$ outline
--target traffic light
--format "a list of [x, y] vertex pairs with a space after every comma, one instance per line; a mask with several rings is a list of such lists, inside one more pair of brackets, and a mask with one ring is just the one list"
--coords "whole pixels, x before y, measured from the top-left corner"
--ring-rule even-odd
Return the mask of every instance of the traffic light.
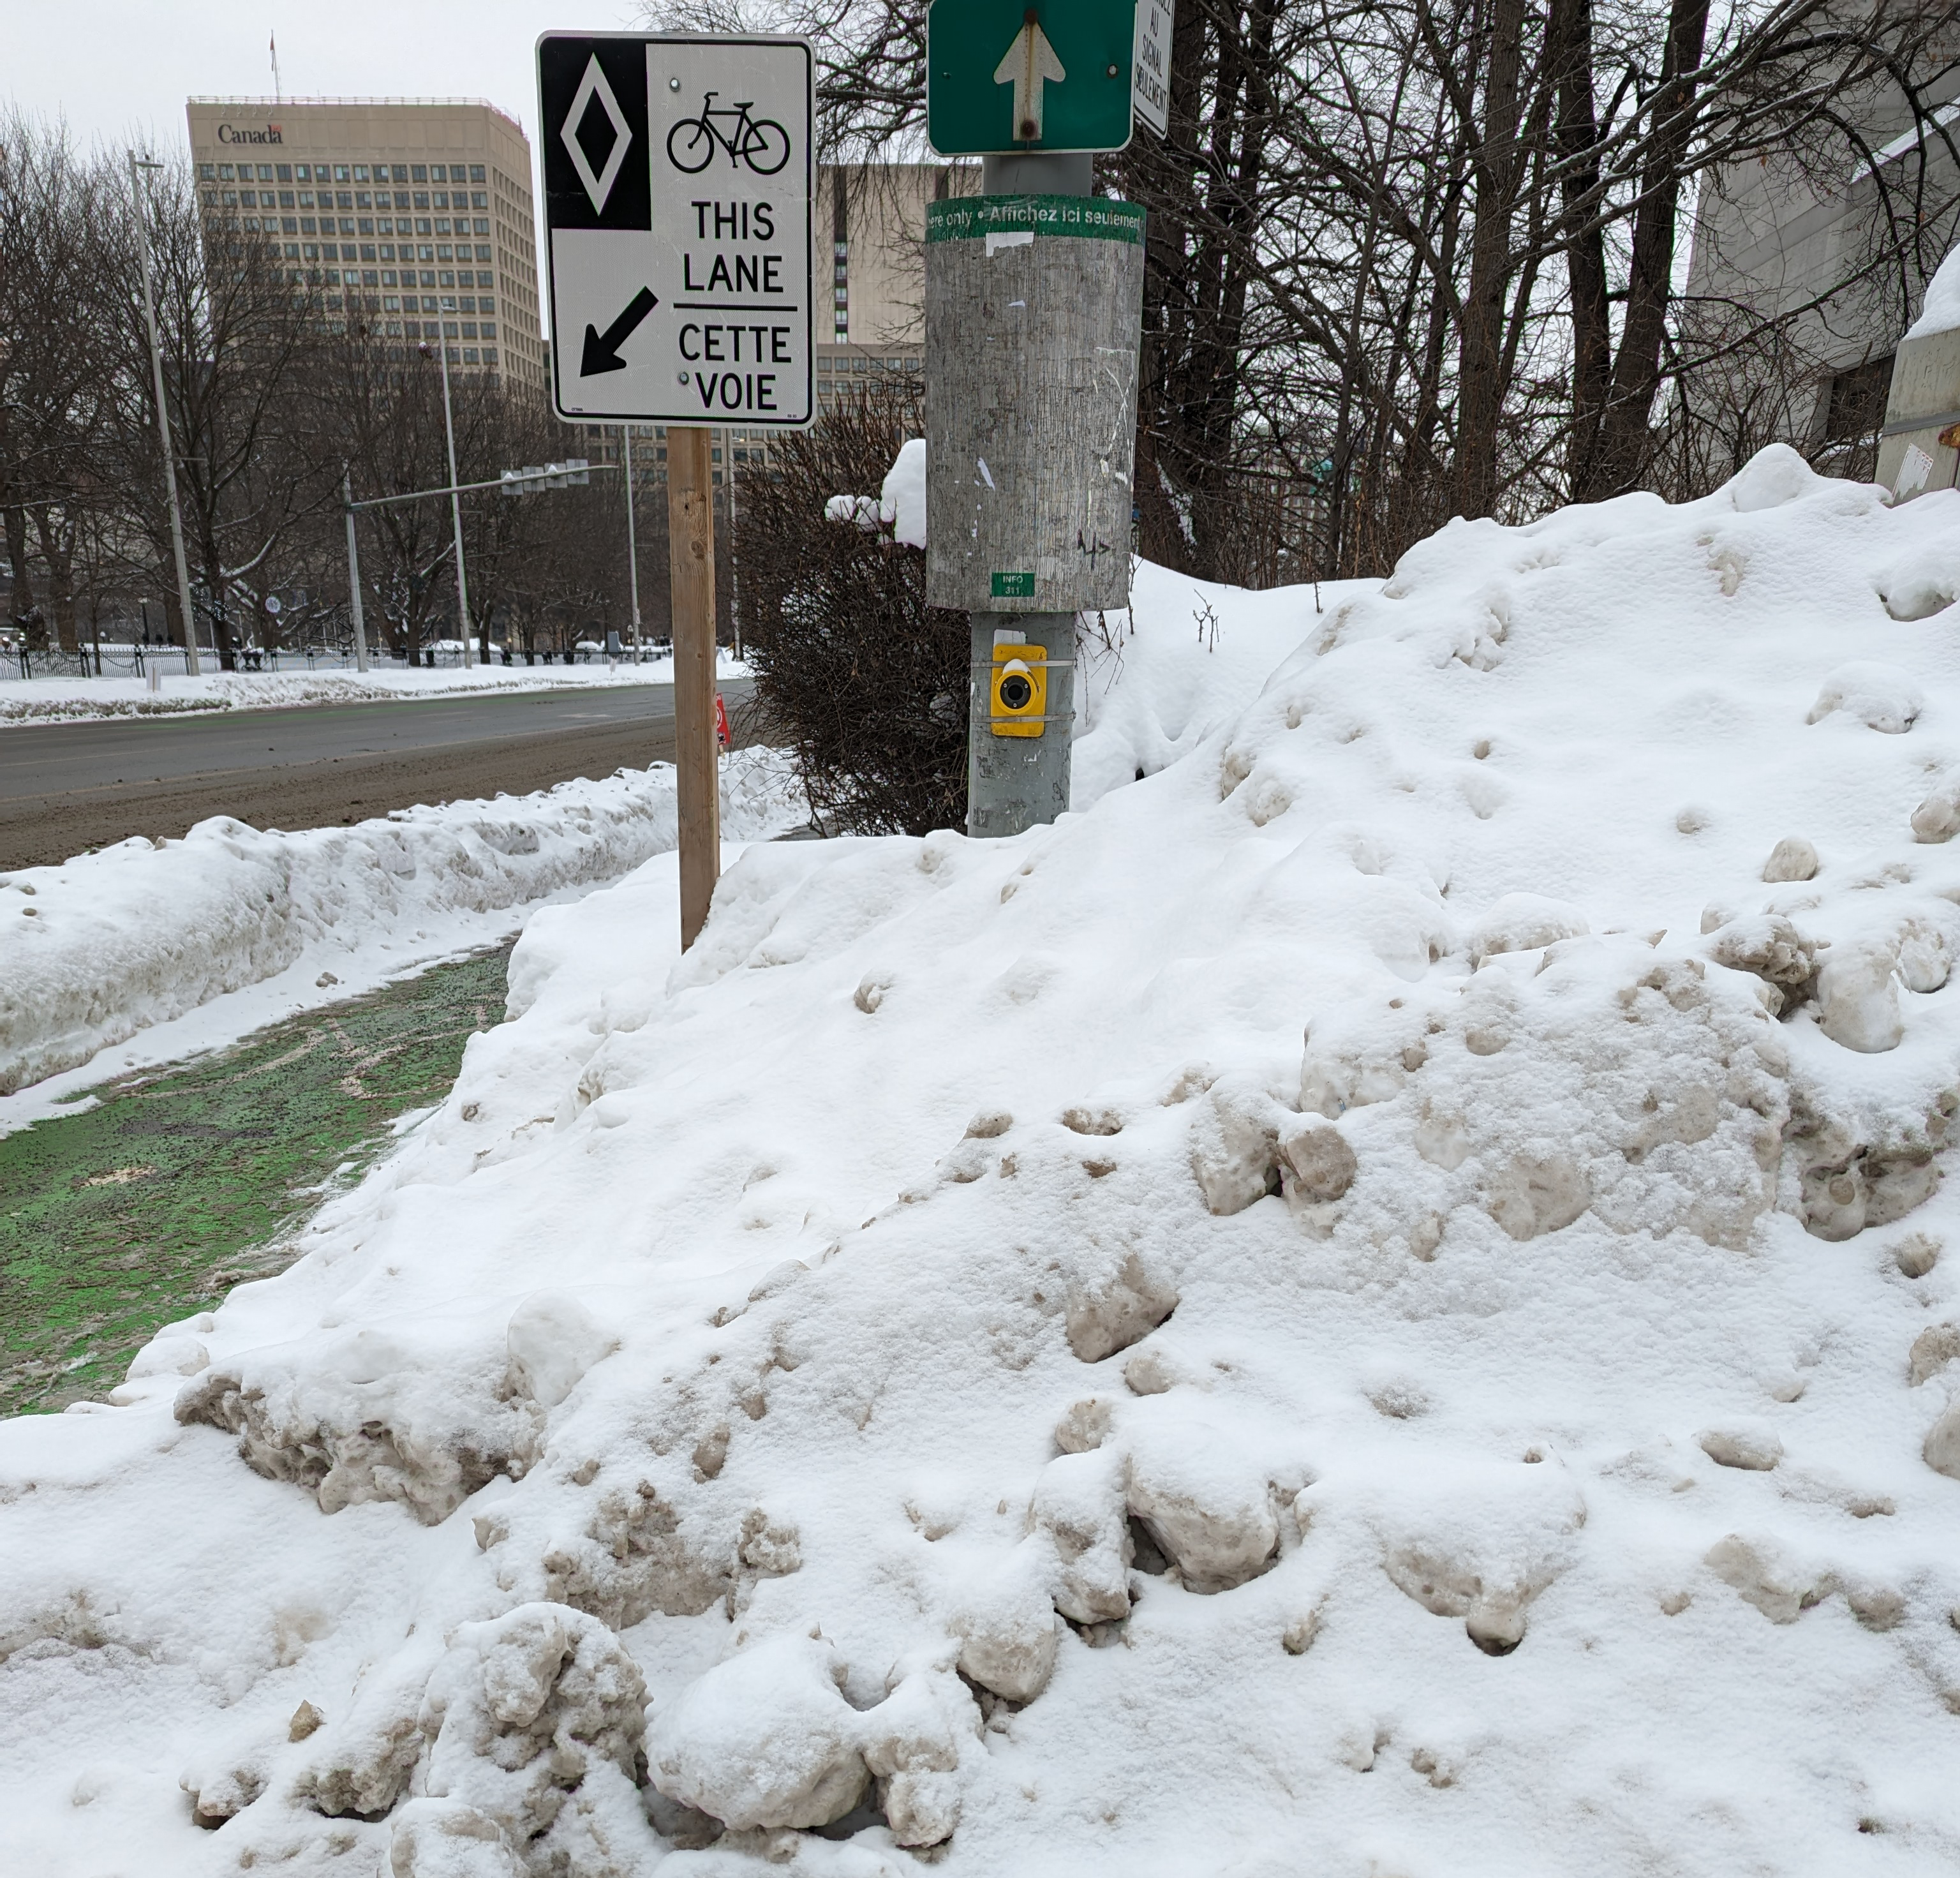
[[997, 645], [993, 650], [991, 727], [994, 736], [1038, 738], [1044, 735], [1047, 696], [1047, 654], [1043, 648], [1031, 644]]

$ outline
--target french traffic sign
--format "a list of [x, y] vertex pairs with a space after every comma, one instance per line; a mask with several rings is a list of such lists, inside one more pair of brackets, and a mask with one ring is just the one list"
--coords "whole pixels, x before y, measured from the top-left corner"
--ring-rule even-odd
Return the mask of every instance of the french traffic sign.
[[815, 270], [812, 222], [813, 60], [807, 40], [780, 37], [545, 33], [537, 46], [545, 194], [552, 400], [558, 415], [570, 421], [785, 427], [806, 425], [814, 417]]
[[1131, 139], [1137, 0], [932, 0], [927, 14], [927, 95], [928, 138], [934, 148], [943, 155], [1107, 151], [1123, 148]]
[[1174, 0], [1137, 0], [1133, 93], [1134, 116], [1162, 138], [1167, 135], [1171, 44], [1174, 16]]

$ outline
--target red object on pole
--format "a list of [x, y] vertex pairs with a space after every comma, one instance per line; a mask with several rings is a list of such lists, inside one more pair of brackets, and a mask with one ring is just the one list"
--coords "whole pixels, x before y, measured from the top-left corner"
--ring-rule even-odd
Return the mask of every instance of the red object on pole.
[[730, 746], [730, 739], [728, 720], [723, 696], [718, 690], [715, 695], [716, 732], [719, 746], [724, 749]]

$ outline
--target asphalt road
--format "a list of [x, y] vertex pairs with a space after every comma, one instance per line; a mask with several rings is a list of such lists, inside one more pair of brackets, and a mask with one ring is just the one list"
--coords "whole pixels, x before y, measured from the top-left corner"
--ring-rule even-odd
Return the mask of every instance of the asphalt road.
[[[0, 868], [49, 864], [133, 836], [176, 837], [206, 816], [229, 814], [256, 826], [292, 829], [348, 823], [416, 804], [532, 791], [576, 776], [596, 777], [673, 757], [672, 687], [627, 685], [610, 688], [317, 707], [206, 716], [11, 727], [0, 731]], [[731, 711], [749, 691], [745, 680], [723, 684]]]

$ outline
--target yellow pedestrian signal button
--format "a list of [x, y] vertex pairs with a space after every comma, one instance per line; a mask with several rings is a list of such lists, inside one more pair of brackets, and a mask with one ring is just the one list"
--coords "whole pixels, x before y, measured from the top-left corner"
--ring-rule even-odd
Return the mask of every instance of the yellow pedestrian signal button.
[[1041, 645], [1007, 643], [993, 648], [991, 728], [994, 737], [1040, 737], [1044, 734], [1047, 697], [1047, 653]]

